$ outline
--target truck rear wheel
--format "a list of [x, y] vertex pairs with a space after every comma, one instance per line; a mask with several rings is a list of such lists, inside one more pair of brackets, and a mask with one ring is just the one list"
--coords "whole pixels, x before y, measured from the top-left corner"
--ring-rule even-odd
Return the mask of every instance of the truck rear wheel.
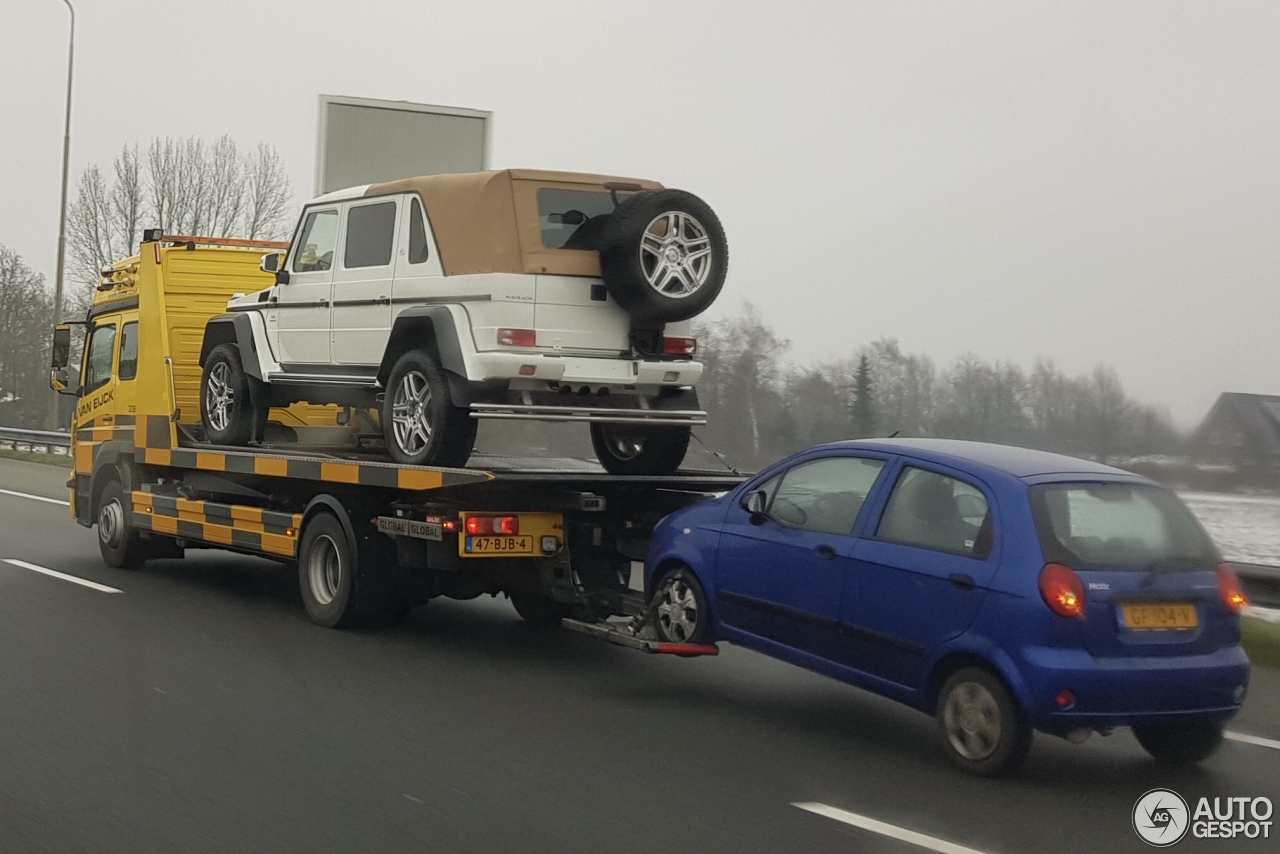
[[133, 526], [131, 502], [118, 480], [112, 479], [106, 483], [99, 499], [97, 520], [98, 538], [101, 556], [107, 565], [114, 568], [129, 569], [140, 567], [147, 557], [147, 545]]
[[[387, 625], [404, 616], [408, 609], [406, 597], [395, 583], [398, 572], [393, 549], [371, 541], [354, 542], [346, 527], [333, 513], [323, 510], [314, 514], [305, 524], [298, 550], [299, 586], [305, 609], [313, 622], [329, 628], [369, 628]], [[370, 537], [383, 535], [370, 533]]]
[[625, 475], [657, 475], [668, 474], [678, 469], [686, 454], [691, 436], [691, 428], [687, 426], [658, 426], [592, 423], [590, 429], [592, 445], [601, 464], [610, 474]]
[[221, 344], [214, 348], [205, 361], [201, 383], [201, 418], [208, 442], [221, 445], [246, 445], [253, 437], [255, 432], [265, 420], [265, 411], [259, 412], [253, 404], [250, 387], [253, 380], [244, 371], [238, 348], [232, 344]]
[[422, 350], [413, 350], [401, 356], [392, 369], [388, 379], [381, 416], [385, 440], [392, 460], [402, 464], [459, 467], [465, 464], [473, 449], [478, 425], [466, 409], [454, 406], [445, 372], [430, 354]]

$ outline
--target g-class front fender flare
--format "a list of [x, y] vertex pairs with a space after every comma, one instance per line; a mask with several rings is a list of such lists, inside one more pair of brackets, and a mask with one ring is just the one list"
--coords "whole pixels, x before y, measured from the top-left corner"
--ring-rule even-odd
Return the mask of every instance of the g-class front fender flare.
[[245, 373], [260, 381], [264, 379], [262, 374], [259, 354], [251, 319], [245, 312], [236, 314], [216, 316], [208, 321], [205, 327], [199, 362], [202, 366], [211, 350], [220, 344], [235, 343], [239, 349], [242, 363]]

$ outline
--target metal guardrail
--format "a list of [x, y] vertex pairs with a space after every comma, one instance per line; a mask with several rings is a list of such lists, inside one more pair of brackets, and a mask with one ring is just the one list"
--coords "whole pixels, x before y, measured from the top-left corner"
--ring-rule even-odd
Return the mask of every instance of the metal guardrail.
[[38, 449], [42, 448], [49, 452], [55, 449], [69, 449], [71, 445], [71, 434], [63, 432], [0, 427], [0, 447]]

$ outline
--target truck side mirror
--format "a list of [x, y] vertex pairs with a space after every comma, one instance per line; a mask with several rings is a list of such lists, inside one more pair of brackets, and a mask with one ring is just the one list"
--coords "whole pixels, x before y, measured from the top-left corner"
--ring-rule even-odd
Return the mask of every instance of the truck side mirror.
[[65, 368], [69, 362], [71, 335], [70, 324], [58, 324], [53, 333], [51, 367], [55, 369]]
[[78, 394], [78, 391], [69, 390], [69, 380], [68, 373], [65, 368], [52, 368], [51, 370], [49, 383], [51, 388], [57, 392], [63, 394]]

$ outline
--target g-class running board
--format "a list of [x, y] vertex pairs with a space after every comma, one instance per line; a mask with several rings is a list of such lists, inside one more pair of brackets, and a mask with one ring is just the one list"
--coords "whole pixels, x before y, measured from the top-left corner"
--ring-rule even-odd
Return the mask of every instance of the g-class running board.
[[707, 412], [698, 410], [627, 409], [580, 406], [474, 403], [470, 405], [472, 418], [479, 419], [547, 421], [554, 422], [581, 422], [623, 424], [679, 425], [700, 426], [707, 424]]

